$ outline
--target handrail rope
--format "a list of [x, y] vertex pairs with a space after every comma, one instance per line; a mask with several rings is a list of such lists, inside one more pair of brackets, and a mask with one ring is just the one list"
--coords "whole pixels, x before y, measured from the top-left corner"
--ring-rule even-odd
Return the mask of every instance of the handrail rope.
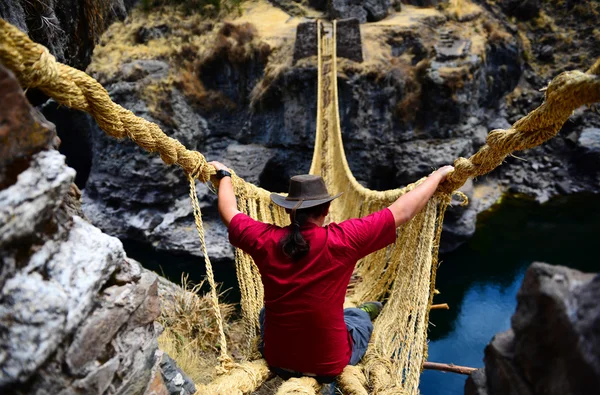
[[117, 139], [128, 137], [141, 147], [150, 152], [158, 152], [166, 164], [176, 164], [183, 168], [186, 173], [206, 183], [215, 172], [214, 168], [208, 164], [204, 156], [196, 151], [189, 150], [177, 140], [168, 136], [155, 124], [135, 115], [111, 100], [106, 90], [94, 79], [84, 72], [58, 62], [46, 47], [35, 43], [25, 34], [0, 17], [0, 61], [14, 72], [24, 88], [38, 88], [44, 93], [62, 105], [90, 113], [104, 132]]
[[600, 57], [586, 73], [579, 71], [565, 71], [553, 79], [546, 89], [543, 104], [513, 124], [510, 128], [505, 130], [499, 129], [493, 130], [488, 134], [487, 143], [469, 158], [459, 158], [454, 161], [455, 171], [450, 174], [441, 186], [441, 190], [449, 193], [461, 187], [468, 179], [489, 173], [502, 163], [510, 153], [532, 148], [539, 145], [553, 137], [561, 130], [562, 126], [572, 114], [574, 110], [584, 105], [600, 101]]

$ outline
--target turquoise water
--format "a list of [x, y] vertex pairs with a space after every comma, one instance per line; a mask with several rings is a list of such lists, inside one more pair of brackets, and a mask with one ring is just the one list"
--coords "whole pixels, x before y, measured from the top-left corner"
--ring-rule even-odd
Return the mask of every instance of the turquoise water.
[[[528, 265], [536, 261], [567, 266], [590, 272], [600, 271], [597, 255], [600, 225], [600, 195], [579, 195], [557, 199], [543, 205], [524, 199], [506, 198], [489, 212], [479, 215], [477, 230], [473, 238], [454, 252], [441, 257], [442, 262], [438, 274], [437, 287], [442, 293], [435, 298], [435, 303], [449, 303], [451, 310], [433, 310], [429, 318], [432, 323], [430, 330], [429, 360], [479, 368], [483, 366], [484, 348], [496, 333], [507, 330], [510, 326], [510, 319], [516, 307], [516, 296]], [[424, 395], [462, 395], [467, 376], [426, 370], [421, 377], [420, 391]]]

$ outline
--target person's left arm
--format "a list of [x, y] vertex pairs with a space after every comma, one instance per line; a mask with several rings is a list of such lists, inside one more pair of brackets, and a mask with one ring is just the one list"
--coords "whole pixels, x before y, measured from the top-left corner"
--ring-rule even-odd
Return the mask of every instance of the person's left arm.
[[[218, 210], [222, 221], [228, 229], [232, 219], [240, 212], [237, 207], [237, 201], [234, 192], [231, 177], [227, 176], [220, 180], [218, 191]], [[216, 161], [209, 162], [217, 171], [224, 170], [230, 173], [230, 169], [221, 163]]]

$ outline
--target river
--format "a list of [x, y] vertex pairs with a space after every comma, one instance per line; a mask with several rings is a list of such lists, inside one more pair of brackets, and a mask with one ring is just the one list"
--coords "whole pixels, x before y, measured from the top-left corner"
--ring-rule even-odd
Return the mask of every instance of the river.
[[[600, 228], [600, 195], [576, 195], [556, 199], [541, 205], [528, 199], [508, 197], [488, 211], [479, 215], [477, 229], [473, 238], [453, 252], [440, 257], [441, 265], [438, 271], [436, 288], [442, 292], [435, 299], [435, 303], [448, 303], [451, 310], [435, 310], [430, 313], [429, 360], [479, 368], [483, 366], [484, 349], [495, 334], [507, 330], [510, 326], [510, 319], [516, 308], [516, 296], [527, 268], [533, 262], [538, 261], [575, 268], [583, 271], [600, 272], [596, 248], [600, 243], [598, 236]], [[420, 391], [422, 395], [454, 395], [463, 394], [466, 376], [426, 370], [421, 377]]]

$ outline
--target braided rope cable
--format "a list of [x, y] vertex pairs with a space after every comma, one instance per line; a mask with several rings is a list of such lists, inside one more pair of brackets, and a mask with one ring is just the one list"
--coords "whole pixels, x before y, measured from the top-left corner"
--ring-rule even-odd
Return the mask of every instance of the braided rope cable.
[[441, 186], [441, 190], [449, 193], [459, 188], [470, 178], [489, 173], [502, 163], [505, 158], [513, 152], [532, 148], [541, 144], [553, 137], [561, 130], [562, 126], [572, 114], [574, 110], [584, 105], [600, 101], [600, 58], [586, 73], [579, 71], [565, 71], [553, 79], [546, 89], [544, 103], [524, 117], [513, 124], [511, 128], [505, 130], [497, 129], [490, 132], [487, 138], [487, 143], [476, 153], [469, 158], [458, 158], [454, 163], [455, 171], [449, 175]]
[[316, 395], [320, 393], [323, 386], [317, 382], [314, 378], [310, 377], [300, 377], [298, 378], [291, 378], [286, 381], [281, 385], [275, 395]]
[[177, 140], [167, 136], [157, 125], [133, 114], [111, 100], [106, 90], [94, 79], [84, 72], [57, 62], [45, 47], [30, 40], [28, 36], [4, 20], [0, 18], [0, 61], [14, 72], [24, 88], [39, 88], [42, 92], [56, 100], [59, 104], [90, 113], [104, 132], [115, 138], [121, 139], [127, 137], [149, 152], [158, 152], [162, 160], [168, 165], [176, 164], [183, 168], [186, 173], [206, 183], [215, 172], [214, 168], [208, 164], [204, 156], [196, 151], [189, 150]]

